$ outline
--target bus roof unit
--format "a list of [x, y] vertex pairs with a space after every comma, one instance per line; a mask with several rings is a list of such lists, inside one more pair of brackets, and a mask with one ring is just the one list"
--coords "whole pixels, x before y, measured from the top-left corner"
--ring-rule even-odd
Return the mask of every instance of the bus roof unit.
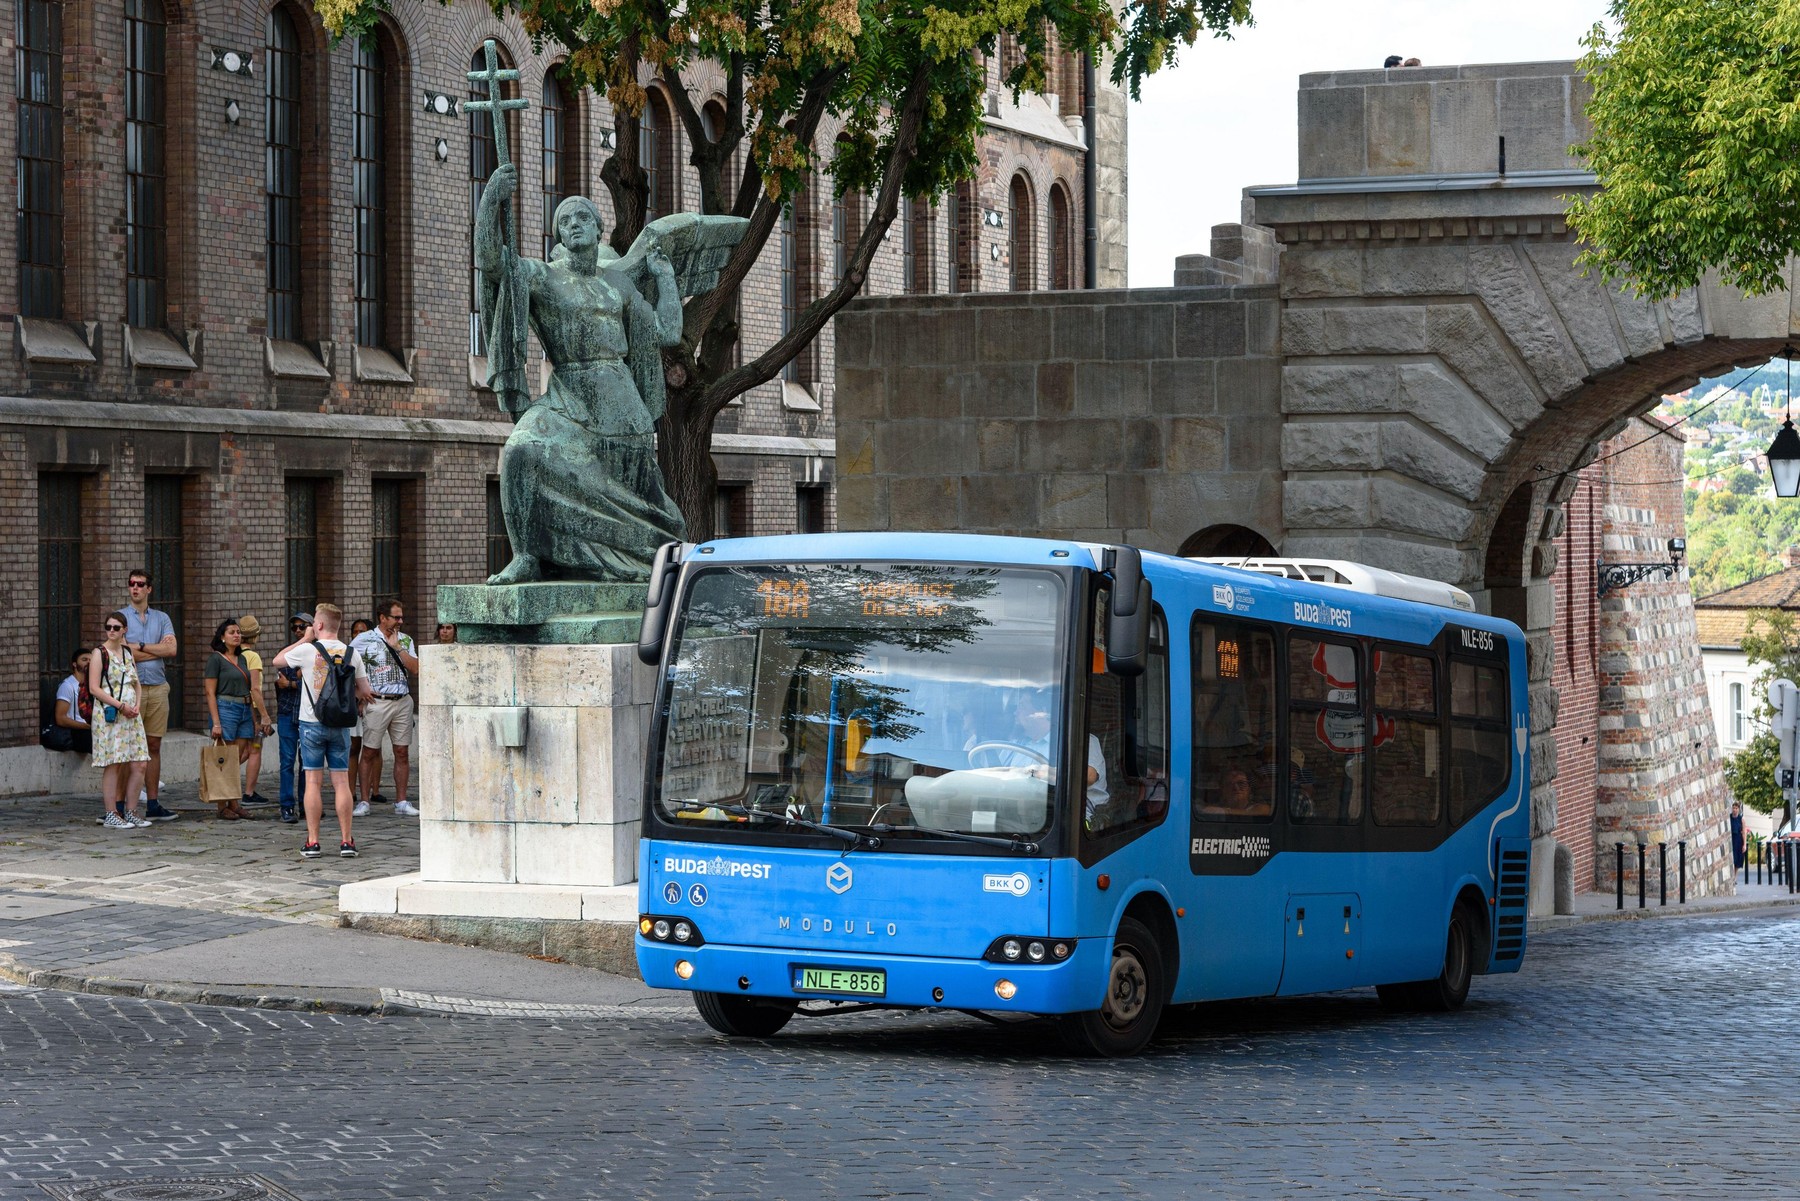
[[1196, 561], [1292, 579], [1336, 586], [1364, 593], [1449, 608], [1464, 612], [1475, 612], [1474, 599], [1465, 591], [1448, 583], [1341, 560], [1284, 558], [1197, 557]]

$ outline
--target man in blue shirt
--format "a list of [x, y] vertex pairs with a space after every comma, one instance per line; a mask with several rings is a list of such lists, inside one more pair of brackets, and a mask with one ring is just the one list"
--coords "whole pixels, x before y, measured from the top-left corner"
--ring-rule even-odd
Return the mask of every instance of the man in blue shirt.
[[161, 806], [159, 802], [160, 776], [160, 746], [167, 731], [169, 716], [169, 690], [164, 663], [178, 654], [178, 641], [168, 613], [150, 607], [151, 579], [148, 571], [139, 568], [128, 573], [129, 602], [123, 609], [127, 626], [125, 640], [136, 662], [139, 681], [139, 702], [149, 753], [145, 787], [147, 798], [145, 817], [155, 821], [175, 820], [179, 815]]

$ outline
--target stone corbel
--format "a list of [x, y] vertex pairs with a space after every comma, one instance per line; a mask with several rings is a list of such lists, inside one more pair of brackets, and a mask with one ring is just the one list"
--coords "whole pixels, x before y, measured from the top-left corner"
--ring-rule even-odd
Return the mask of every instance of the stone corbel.
[[353, 344], [351, 349], [352, 363], [352, 377], [356, 382], [386, 384], [412, 385], [415, 381], [409, 368], [417, 351], [404, 348], [398, 355], [379, 348]]
[[807, 386], [783, 379], [781, 383], [782, 406], [784, 410], [796, 412], [822, 412], [822, 406], [815, 393], [818, 385]]
[[264, 337], [265, 365], [268, 374], [275, 378], [329, 381], [332, 377], [326, 358], [329, 344], [320, 344], [322, 353], [317, 354], [302, 343]]
[[142, 369], [188, 371], [196, 370], [198, 365], [186, 348], [171, 335], [161, 330], [133, 327], [127, 324], [121, 326], [121, 343], [126, 362], [133, 367]]
[[470, 354], [468, 360], [469, 381], [472, 387], [482, 391], [492, 392], [488, 382], [488, 360], [486, 356]]
[[15, 317], [14, 321], [15, 349], [18, 356], [29, 363], [94, 365], [98, 363], [99, 326], [97, 322], [75, 324], [39, 318]]

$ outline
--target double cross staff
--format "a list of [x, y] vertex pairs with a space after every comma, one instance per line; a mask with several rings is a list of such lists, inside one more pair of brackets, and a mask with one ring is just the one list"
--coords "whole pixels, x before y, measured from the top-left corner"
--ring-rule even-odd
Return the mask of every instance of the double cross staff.
[[[529, 102], [523, 98], [503, 98], [501, 84], [519, 80], [519, 70], [499, 68], [496, 42], [491, 39], [484, 41], [485, 69], [466, 73], [472, 84], [486, 84], [488, 99], [463, 101], [464, 112], [488, 112], [496, 150], [497, 166], [509, 165], [510, 159], [505, 111], [528, 108]], [[501, 223], [502, 238], [506, 239], [512, 222], [504, 219]]]

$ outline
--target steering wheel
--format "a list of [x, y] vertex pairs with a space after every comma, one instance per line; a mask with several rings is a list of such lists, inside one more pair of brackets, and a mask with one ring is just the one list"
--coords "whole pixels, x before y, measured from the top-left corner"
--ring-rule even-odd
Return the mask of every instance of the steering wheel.
[[[1016, 753], [1032, 760], [1039, 765], [1048, 765], [1048, 759], [1046, 755], [1030, 747], [1001, 740], [992, 740], [979, 743], [969, 748], [966, 753], [969, 757], [971, 762], [975, 762], [975, 757], [983, 752], [993, 752], [1003, 750]], [[977, 765], [990, 767], [1011, 766], [1011, 764], [991, 763]]]

